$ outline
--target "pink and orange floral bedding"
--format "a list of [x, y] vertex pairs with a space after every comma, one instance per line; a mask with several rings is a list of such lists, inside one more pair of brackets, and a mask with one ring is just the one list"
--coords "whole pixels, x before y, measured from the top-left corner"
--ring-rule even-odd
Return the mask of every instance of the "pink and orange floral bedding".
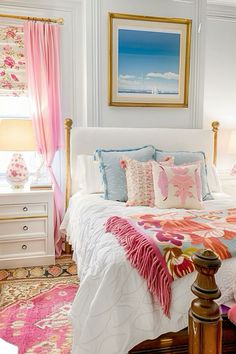
[[156, 214], [136, 214], [123, 217], [119, 216], [113, 216], [108, 219], [106, 223], [106, 231], [110, 232], [116, 236], [119, 242], [125, 249], [126, 256], [131, 263], [146, 280], [148, 287], [151, 292], [159, 301], [165, 314], [169, 316], [169, 311], [171, 300], [171, 285], [172, 281], [194, 271], [194, 266], [191, 260], [191, 255], [199, 249], [205, 248], [213, 250], [219, 257], [222, 260], [236, 256], [236, 208], [221, 210], [171, 210]]

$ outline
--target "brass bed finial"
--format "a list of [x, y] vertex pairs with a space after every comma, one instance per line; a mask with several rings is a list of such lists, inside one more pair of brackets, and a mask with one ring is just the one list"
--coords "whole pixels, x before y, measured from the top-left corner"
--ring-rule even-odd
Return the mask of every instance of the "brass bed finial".
[[216, 165], [217, 157], [217, 151], [218, 135], [218, 131], [220, 124], [218, 121], [213, 121], [211, 125], [212, 125], [213, 137], [213, 164]]

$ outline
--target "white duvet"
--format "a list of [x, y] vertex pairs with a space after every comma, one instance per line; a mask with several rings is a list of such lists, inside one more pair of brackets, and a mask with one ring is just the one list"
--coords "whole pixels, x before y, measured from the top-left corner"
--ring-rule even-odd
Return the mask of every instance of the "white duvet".
[[[104, 224], [108, 217], [114, 215], [127, 215], [139, 212], [158, 212], [158, 209], [151, 209], [147, 207], [127, 207], [122, 203], [104, 200], [100, 195], [91, 195], [81, 196], [75, 195], [71, 198], [69, 207], [62, 224], [61, 228], [66, 231], [74, 250], [74, 256], [77, 263], [80, 280], [80, 287], [72, 306], [71, 313], [73, 328], [73, 354], [125, 354], [137, 344], [147, 339], [153, 339], [167, 332], [180, 330], [187, 326], [188, 318], [188, 311], [193, 297], [190, 288], [196, 277], [195, 272], [173, 282], [172, 287], [172, 301], [170, 311], [171, 319], [166, 317], [157, 303], [154, 303], [145, 282], [125, 258], [124, 250], [113, 235], [109, 233], [104, 233]], [[218, 303], [225, 303], [233, 299], [233, 293], [232, 288], [233, 280], [236, 276], [236, 258], [224, 261], [216, 276], [217, 283], [223, 293]], [[211, 201], [204, 202], [204, 209], [220, 209], [232, 207], [236, 207], [236, 199], [229, 198], [222, 195]]]

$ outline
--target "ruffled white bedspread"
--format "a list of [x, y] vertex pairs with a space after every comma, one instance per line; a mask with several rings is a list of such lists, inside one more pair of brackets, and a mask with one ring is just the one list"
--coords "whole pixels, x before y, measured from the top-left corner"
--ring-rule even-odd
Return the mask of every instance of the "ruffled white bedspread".
[[[71, 199], [69, 207], [62, 224], [61, 229], [66, 231], [74, 250], [74, 256], [77, 263], [80, 280], [80, 287], [72, 306], [71, 315], [73, 327], [73, 354], [126, 354], [134, 346], [147, 339], [153, 339], [167, 332], [180, 330], [187, 326], [188, 318], [188, 311], [193, 295], [190, 288], [196, 277], [196, 273], [192, 273], [172, 283], [172, 301], [170, 310], [171, 320], [163, 314], [161, 308], [154, 302], [148, 290], [145, 282], [125, 258], [124, 250], [113, 235], [109, 233], [104, 233], [104, 224], [108, 217], [114, 215], [128, 215], [143, 212], [155, 213], [159, 210], [146, 207], [127, 207], [122, 203], [104, 200], [101, 196], [97, 195], [82, 196], [74, 195]], [[217, 283], [223, 293], [218, 303], [225, 303], [233, 300], [233, 292], [232, 287], [233, 281], [236, 277], [236, 258], [224, 261], [216, 276]], [[236, 206], [236, 199], [228, 198], [223, 195], [212, 201], [205, 201], [203, 206], [207, 209], [222, 209]]]

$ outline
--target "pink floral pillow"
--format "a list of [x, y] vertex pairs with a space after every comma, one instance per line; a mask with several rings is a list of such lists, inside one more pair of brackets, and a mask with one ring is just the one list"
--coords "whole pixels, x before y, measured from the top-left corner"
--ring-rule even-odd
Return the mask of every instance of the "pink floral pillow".
[[200, 164], [183, 165], [175, 166], [159, 165], [152, 161], [152, 168], [154, 189], [155, 201], [155, 205], [159, 208], [173, 208], [196, 209], [202, 209], [201, 187], [200, 168]]
[[[146, 162], [142, 162], [135, 160], [128, 158], [130, 157], [125, 156], [120, 162], [121, 167], [125, 169], [126, 175], [127, 188], [128, 198], [126, 205], [129, 206], [147, 206], [154, 207], [154, 193], [152, 171], [152, 162], [150, 161]], [[167, 165], [173, 164], [173, 157], [166, 157], [164, 160], [158, 163], [156, 162], [158, 165], [163, 164], [169, 164]]]

